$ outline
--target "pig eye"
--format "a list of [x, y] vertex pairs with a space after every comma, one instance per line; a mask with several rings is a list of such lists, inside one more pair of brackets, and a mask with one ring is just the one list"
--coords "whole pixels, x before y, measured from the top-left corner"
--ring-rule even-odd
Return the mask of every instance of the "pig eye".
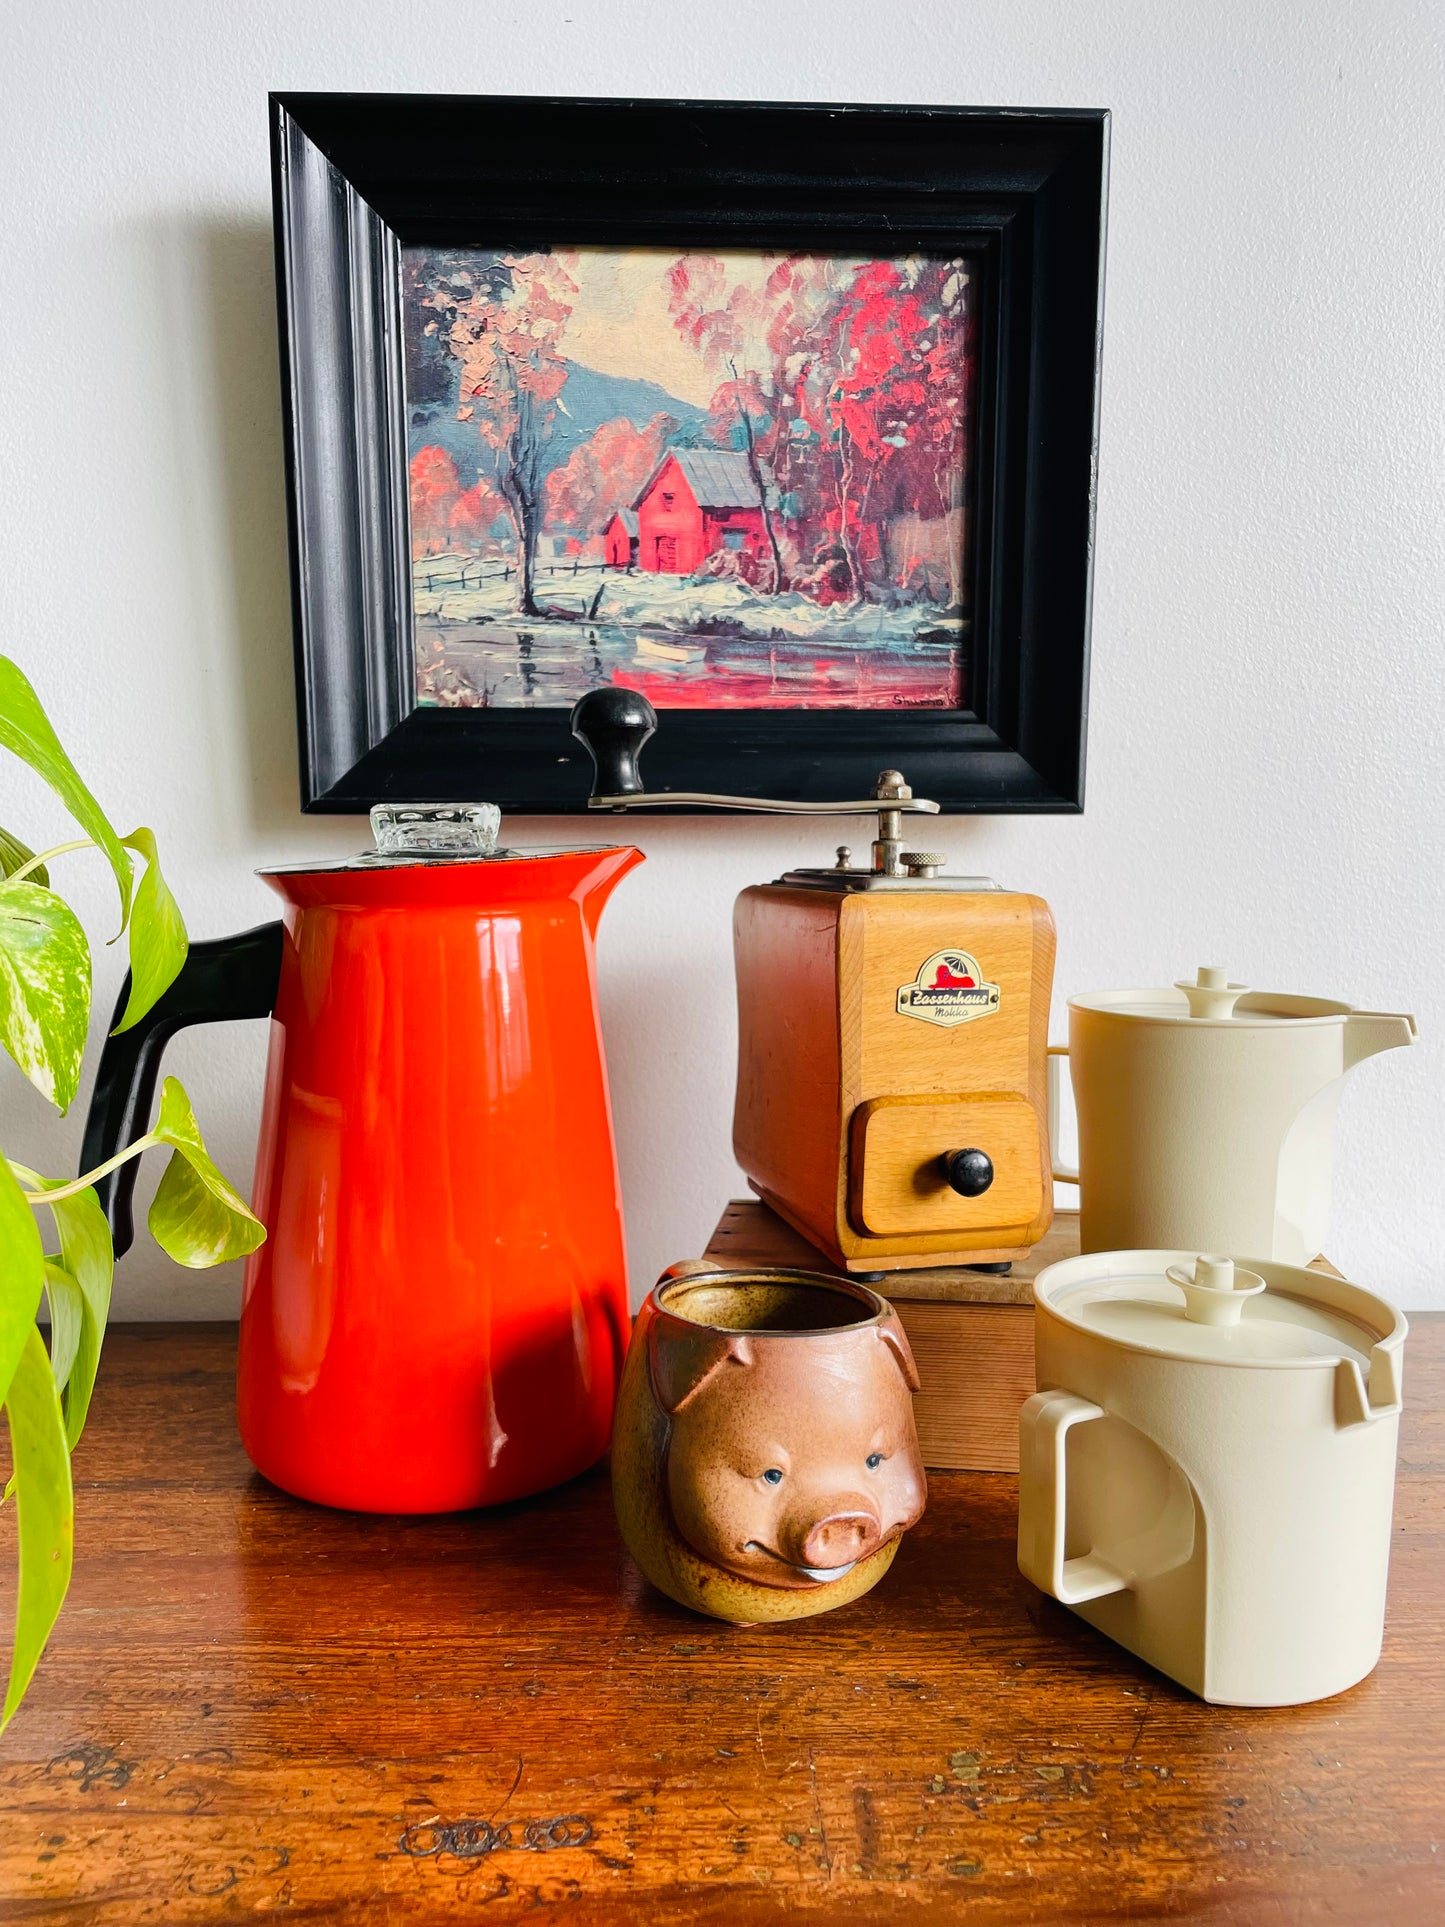
[[882, 1464], [884, 1455], [879, 1452], [872, 1452], [867, 1458], [865, 1462], [867, 1469], [872, 1470], [876, 1469]]
[[765, 1482], [775, 1486], [782, 1482], [783, 1472], [778, 1468], [770, 1468], [764, 1472], [762, 1476]]

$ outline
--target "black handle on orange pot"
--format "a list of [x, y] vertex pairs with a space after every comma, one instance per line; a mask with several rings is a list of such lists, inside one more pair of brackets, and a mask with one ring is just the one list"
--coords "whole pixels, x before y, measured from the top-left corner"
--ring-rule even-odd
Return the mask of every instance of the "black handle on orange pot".
[[[106, 1039], [88, 1112], [81, 1156], [81, 1171], [89, 1171], [147, 1132], [164, 1050], [174, 1033], [190, 1025], [270, 1016], [276, 1003], [282, 951], [283, 925], [278, 920], [231, 937], [192, 943], [179, 975], [148, 1013], [129, 1030]], [[98, 1180], [94, 1188], [110, 1225], [116, 1257], [125, 1254], [134, 1239], [132, 1201], [139, 1160], [135, 1158]], [[118, 1023], [130, 994], [130, 974], [126, 974], [112, 1020]]]

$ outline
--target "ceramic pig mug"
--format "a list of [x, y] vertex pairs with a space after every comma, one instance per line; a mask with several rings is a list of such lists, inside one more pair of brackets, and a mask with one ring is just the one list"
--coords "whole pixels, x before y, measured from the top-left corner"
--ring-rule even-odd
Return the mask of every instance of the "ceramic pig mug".
[[730, 1270], [691, 1260], [666, 1271], [636, 1319], [621, 1385], [612, 1445], [613, 1496], [623, 1538], [646, 1578], [685, 1606], [739, 1625], [803, 1618], [850, 1602], [875, 1585], [893, 1561], [899, 1538], [924, 1510], [926, 1487], [911, 1407], [918, 1381], [910, 1347], [894, 1312], [877, 1294], [850, 1280], [782, 1269]]

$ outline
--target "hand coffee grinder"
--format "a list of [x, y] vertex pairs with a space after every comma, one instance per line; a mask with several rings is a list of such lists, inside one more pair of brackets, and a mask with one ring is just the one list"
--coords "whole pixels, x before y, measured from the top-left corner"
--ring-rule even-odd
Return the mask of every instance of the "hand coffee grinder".
[[683, 806], [828, 816], [877, 814], [869, 867], [855, 867], [846, 847], [831, 867], [799, 869], [741, 892], [733, 914], [739, 1027], [734, 1154], [758, 1195], [837, 1264], [864, 1278], [891, 1269], [966, 1265], [1003, 1270], [1043, 1236], [1053, 1217], [1046, 1087], [1047, 1038], [1055, 947], [1052, 914], [1039, 897], [1004, 890], [986, 878], [943, 875], [944, 855], [904, 847], [902, 817], [939, 812], [938, 803], [915, 797], [899, 771], [884, 771], [869, 798], [809, 803], [643, 788], [637, 757], [658, 724], [655, 711], [639, 692], [611, 687], [584, 696], [572, 713], [573, 732], [591, 753], [597, 773], [589, 810]]

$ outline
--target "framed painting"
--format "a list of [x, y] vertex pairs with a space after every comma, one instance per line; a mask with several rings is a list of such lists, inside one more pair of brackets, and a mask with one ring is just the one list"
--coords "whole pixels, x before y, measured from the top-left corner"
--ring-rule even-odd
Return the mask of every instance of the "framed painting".
[[303, 806], [357, 812], [380, 800], [490, 800], [516, 812], [584, 809], [591, 764], [567, 725], [574, 701], [599, 686], [640, 689], [662, 717], [648, 756], [648, 787], [811, 800], [867, 793], [879, 768], [895, 767], [951, 812], [1082, 808], [1108, 125], [1107, 113], [502, 98], [276, 94], [271, 108]]

